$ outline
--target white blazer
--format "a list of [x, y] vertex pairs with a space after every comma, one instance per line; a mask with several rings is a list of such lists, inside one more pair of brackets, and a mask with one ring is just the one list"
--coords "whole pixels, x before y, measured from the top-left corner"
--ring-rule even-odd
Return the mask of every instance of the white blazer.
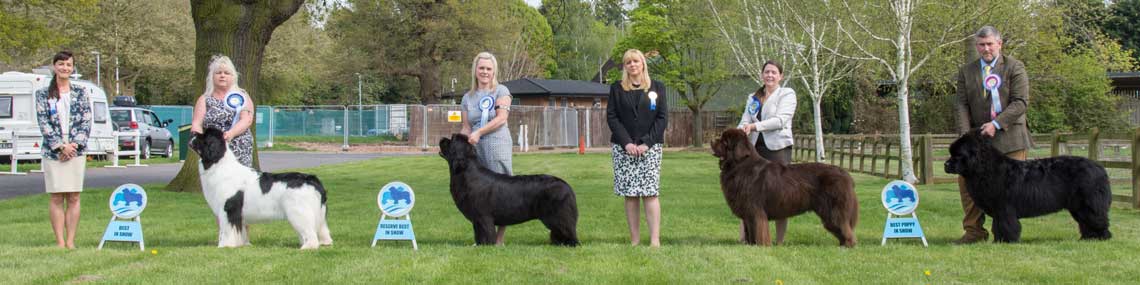
[[[753, 129], [749, 134], [750, 143], [755, 144], [761, 134], [766, 147], [771, 150], [780, 150], [793, 144], [792, 123], [797, 103], [795, 91], [790, 88], [780, 87], [765, 101], [760, 111], [760, 121], [747, 111], [747, 103], [737, 128], [742, 128], [746, 124], [753, 124]], [[746, 100], [751, 100], [752, 93], [747, 95]]]

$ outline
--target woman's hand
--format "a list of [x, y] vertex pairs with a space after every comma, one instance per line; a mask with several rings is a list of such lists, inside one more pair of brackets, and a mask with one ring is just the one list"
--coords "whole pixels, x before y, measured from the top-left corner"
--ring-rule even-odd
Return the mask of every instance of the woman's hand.
[[644, 154], [648, 151], [649, 147], [647, 145], [643, 144], [637, 147], [640, 154]]
[[231, 134], [232, 133], [228, 131], [223, 133], [223, 137], [226, 142], [228, 142], [235, 136]]
[[68, 161], [76, 156], [76, 149], [75, 144], [65, 144], [60, 147], [59, 161], [64, 162]]
[[634, 156], [639, 156], [641, 155], [640, 148], [636, 145], [632, 143], [628, 143], [630, 144], [625, 145], [625, 150], [629, 155]]
[[477, 145], [479, 141], [481, 136], [481, 131], [477, 130], [473, 132], [468, 136], [468, 142], [472, 145]]
[[741, 129], [746, 133], [746, 134], [751, 132], [753, 130], [754, 126], [754, 125], [750, 123], [748, 124], [744, 124]]

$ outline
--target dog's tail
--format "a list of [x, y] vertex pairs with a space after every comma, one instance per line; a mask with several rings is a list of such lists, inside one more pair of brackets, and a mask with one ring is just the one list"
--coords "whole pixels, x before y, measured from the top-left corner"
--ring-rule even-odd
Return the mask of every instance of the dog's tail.
[[327, 192], [322, 183], [316, 175], [310, 175], [308, 183], [312, 184], [315, 190], [320, 194], [320, 199], [322, 207], [327, 203]]

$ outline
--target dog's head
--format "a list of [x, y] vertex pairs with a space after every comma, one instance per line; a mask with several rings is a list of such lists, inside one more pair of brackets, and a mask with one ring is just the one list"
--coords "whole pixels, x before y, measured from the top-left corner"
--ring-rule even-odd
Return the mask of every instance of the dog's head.
[[439, 143], [439, 155], [447, 160], [452, 169], [460, 169], [465, 168], [468, 162], [476, 159], [476, 151], [473, 145], [468, 142], [468, 137], [469, 136], [457, 133], [450, 138], [442, 138]]
[[985, 160], [991, 157], [1002, 157], [1001, 153], [993, 147], [991, 138], [981, 135], [980, 129], [973, 129], [968, 132], [953, 142], [950, 146], [950, 158], [944, 163], [944, 172], [951, 174], [962, 174], [967, 171], [978, 169], [988, 164]]
[[213, 127], [205, 128], [204, 133], [198, 134], [194, 134], [189, 141], [189, 147], [198, 154], [204, 169], [208, 169], [214, 164], [221, 160], [225, 155], [227, 151], [227, 144], [224, 138], [224, 131]]
[[752, 158], [758, 159], [762, 159], [756, 152], [754, 147], [749, 142], [749, 138], [742, 130], [735, 128], [731, 128], [726, 130], [722, 133], [721, 137], [713, 142], [711, 147], [714, 155], [720, 159], [721, 166], [723, 167], [728, 163], [732, 163]]

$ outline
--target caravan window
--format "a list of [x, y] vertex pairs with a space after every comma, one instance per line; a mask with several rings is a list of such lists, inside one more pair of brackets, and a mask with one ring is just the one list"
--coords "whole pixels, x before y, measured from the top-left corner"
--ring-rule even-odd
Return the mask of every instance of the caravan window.
[[13, 118], [13, 96], [0, 96], [0, 118]]
[[107, 102], [93, 102], [93, 119], [95, 123], [105, 123], [107, 120]]

